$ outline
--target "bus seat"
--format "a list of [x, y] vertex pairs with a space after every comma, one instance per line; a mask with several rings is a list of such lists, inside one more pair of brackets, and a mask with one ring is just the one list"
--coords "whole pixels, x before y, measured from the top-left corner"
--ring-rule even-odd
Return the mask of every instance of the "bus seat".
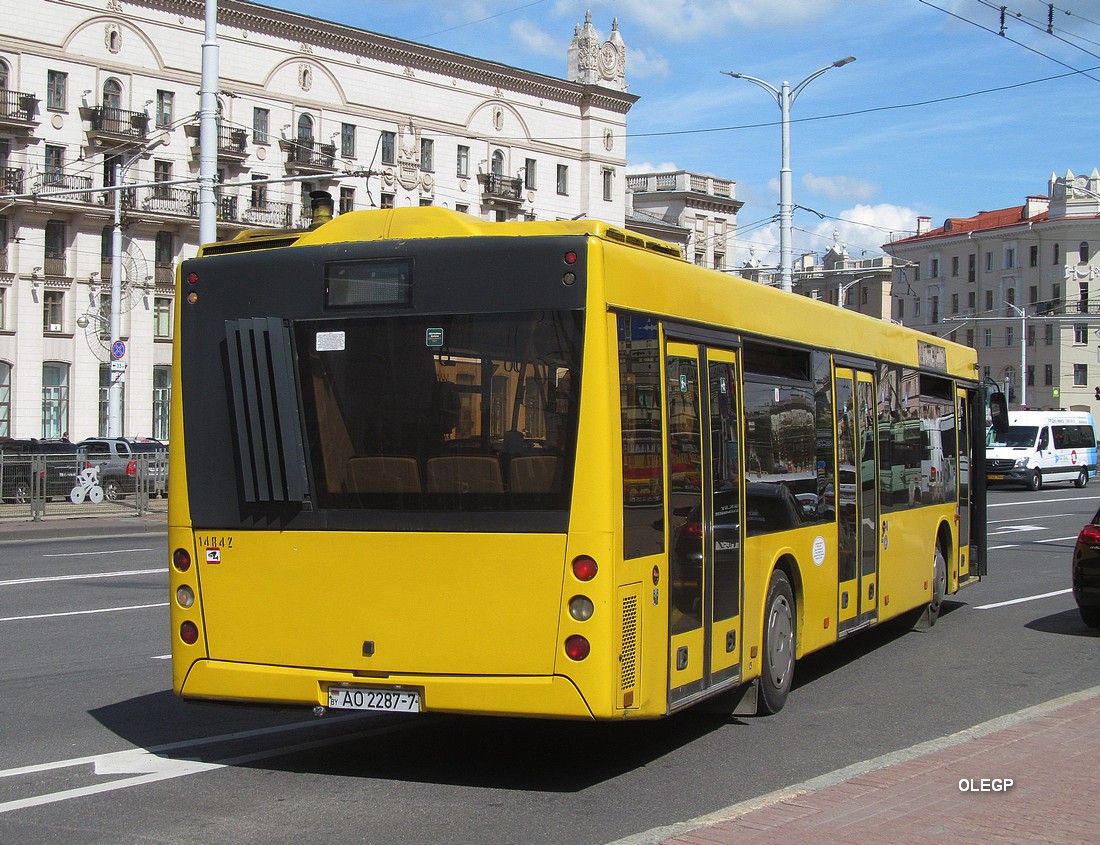
[[428, 458], [426, 476], [427, 490], [431, 492], [452, 493], [498, 493], [503, 491], [503, 482], [499, 463], [496, 457], [483, 455], [463, 455]]
[[557, 489], [556, 480], [558, 457], [553, 455], [530, 455], [512, 457], [509, 472], [510, 487], [513, 492], [522, 493], [543, 493], [552, 492]]
[[421, 493], [421, 479], [416, 459], [412, 457], [394, 456], [353, 456], [347, 460], [346, 473], [349, 491], [356, 493]]

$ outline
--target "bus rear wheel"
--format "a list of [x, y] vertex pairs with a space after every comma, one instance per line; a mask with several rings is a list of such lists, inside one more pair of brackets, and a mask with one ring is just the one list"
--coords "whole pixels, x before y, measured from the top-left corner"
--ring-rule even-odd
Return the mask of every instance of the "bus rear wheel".
[[947, 564], [942, 550], [937, 543], [934, 556], [933, 569], [932, 596], [927, 609], [927, 617], [928, 627], [933, 626], [938, 619], [947, 590]]
[[1077, 488], [1083, 488], [1087, 486], [1089, 479], [1088, 469], [1082, 469], [1075, 480], [1073, 485]]
[[762, 673], [759, 686], [758, 713], [775, 714], [783, 708], [792, 685], [795, 664], [796, 622], [795, 605], [792, 588], [786, 574], [781, 571], [774, 571], [771, 577], [767, 599], [763, 635], [763, 650]]

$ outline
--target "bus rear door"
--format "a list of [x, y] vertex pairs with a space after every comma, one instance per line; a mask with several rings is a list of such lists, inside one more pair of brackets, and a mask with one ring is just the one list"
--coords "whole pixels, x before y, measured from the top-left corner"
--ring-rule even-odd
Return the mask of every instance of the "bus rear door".
[[715, 687], [734, 686], [741, 676], [743, 551], [740, 456], [740, 406], [737, 352], [729, 350], [670, 341], [666, 357], [669, 511], [672, 528], [669, 551], [671, 576], [669, 704], [670, 711]]

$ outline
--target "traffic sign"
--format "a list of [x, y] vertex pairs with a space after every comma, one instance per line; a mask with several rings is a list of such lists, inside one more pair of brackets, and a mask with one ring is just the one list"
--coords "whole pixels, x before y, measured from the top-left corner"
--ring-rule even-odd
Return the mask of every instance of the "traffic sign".
[[112, 344], [111, 354], [114, 359], [120, 359], [124, 357], [126, 352], [125, 343], [121, 340], [117, 340]]

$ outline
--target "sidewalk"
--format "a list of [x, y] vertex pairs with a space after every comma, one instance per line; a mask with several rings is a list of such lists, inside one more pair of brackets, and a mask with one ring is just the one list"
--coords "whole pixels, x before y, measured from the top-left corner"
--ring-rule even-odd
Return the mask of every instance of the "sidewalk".
[[984, 723], [968, 730], [840, 770], [685, 823], [623, 840], [615, 845], [781, 845], [844, 843], [848, 845], [1024, 845], [1028, 843], [1100, 843], [1100, 819], [1094, 794], [1100, 766], [1100, 686]]
[[99, 516], [49, 516], [37, 522], [26, 518], [0, 520], [0, 545], [18, 542], [92, 536], [111, 536], [166, 533], [167, 517], [163, 512], [140, 516], [135, 515]]

